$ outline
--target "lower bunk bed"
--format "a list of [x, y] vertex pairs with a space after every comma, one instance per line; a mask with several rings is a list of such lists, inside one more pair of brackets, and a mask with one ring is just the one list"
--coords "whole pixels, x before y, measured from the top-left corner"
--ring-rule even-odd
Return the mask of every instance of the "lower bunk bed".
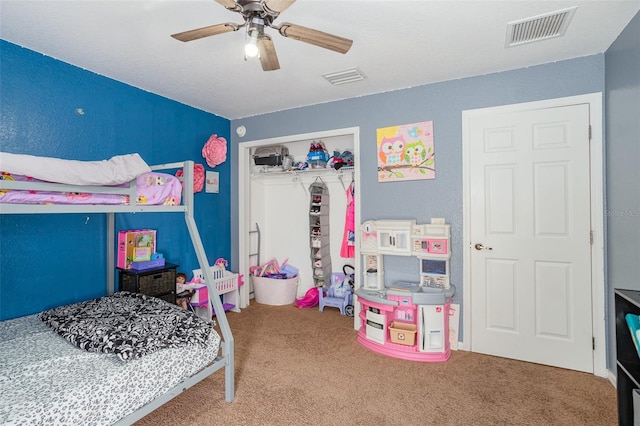
[[[204, 321], [192, 313], [156, 298], [114, 291], [115, 242], [115, 213], [174, 212], [183, 214], [199, 264], [208, 282], [214, 281], [193, 214], [194, 162], [188, 161], [133, 169], [129, 167], [126, 184], [112, 179], [107, 185], [97, 181], [87, 185], [75, 185], [68, 182], [56, 183], [48, 176], [44, 180], [32, 177], [30, 173], [6, 172], [17, 155], [0, 153], [0, 214], [107, 213], [107, 241], [109, 246], [107, 262], [106, 297], [57, 308], [36, 314], [0, 322], [0, 424], [57, 424], [128, 425], [133, 423], [218, 370], [225, 370], [225, 400], [230, 403], [234, 398], [234, 340], [221, 300], [214, 287], [211, 299], [220, 333], [216, 331], [213, 321]], [[139, 197], [141, 183], [145, 187], [170, 177], [156, 171], [183, 168], [182, 195], [173, 190], [154, 203]], [[149, 317], [125, 311], [114, 311], [114, 300], [122, 301], [126, 298], [139, 299], [143, 311], [152, 311]], [[2, 201], [3, 196], [11, 190], [34, 193], [44, 191], [47, 201]], [[123, 323], [111, 324], [118, 333], [110, 334], [107, 310], [119, 312], [115, 317], [128, 319]], [[81, 203], [74, 204], [78, 197], [64, 196], [55, 203], [48, 193], [83, 194]], [[111, 307], [87, 309], [98, 318], [85, 317], [86, 306], [99, 301]], [[118, 201], [109, 196], [106, 204], [94, 204], [99, 199], [84, 194], [114, 194]], [[43, 158], [66, 170], [76, 161]], [[82, 339], [71, 333], [87, 323], [95, 325], [87, 329]], [[131, 330], [157, 333], [151, 337], [140, 334], [130, 335]], [[186, 336], [184, 342], [175, 342], [176, 336], [182, 334]], [[26, 175], [27, 179], [7, 179], [18, 175]], [[83, 308], [83, 314], [78, 320], [77, 310]], [[181, 329], [174, 329], [175, 324], [181, 324]], [[101, 173], [91, 170], [93, 176]]]
[[174, 305], [159, 299], [134, 293], [118, 292], [111, 296], [52, 309], [38, 314], [0, 322], [0, 387], [3, 396], [0, 405], [0, 422], [5, 425], [65, 424], [70, 425], [109, 425], [119, 422], [130, 424], [133, 419], [127, 417], [155, 399], [169, 392], [177, 386], [184, 387], [183, 382], [214, 364], [219, 350], [220, 338], [213, 325]]

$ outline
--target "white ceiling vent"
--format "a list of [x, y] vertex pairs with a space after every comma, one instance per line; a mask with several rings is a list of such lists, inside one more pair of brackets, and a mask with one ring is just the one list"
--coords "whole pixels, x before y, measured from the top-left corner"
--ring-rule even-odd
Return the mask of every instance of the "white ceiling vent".
[[322, 76], [330, 83], [333, 85], [339, 85], [353, 82], [363, 80], [365, 76], [356, 68], [352, 68], [354, 69], [350, 69], [333, 73], [326, 74]]
[[559, 37], [564, 35], [577, 7], [569, 8], [525, 19], [512, 22], [508, 24], [507, 32], [506, 47], [511, 47], [519, 45], [552, 38]]

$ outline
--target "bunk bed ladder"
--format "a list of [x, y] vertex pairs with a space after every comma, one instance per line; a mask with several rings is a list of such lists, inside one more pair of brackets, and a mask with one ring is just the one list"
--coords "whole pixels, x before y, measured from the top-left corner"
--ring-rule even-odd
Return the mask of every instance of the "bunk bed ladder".
[[[192, 179], [184, 179], [183, 196], [183, 203], [186, 207], [185, 214], [185, 219], [199, 265], [204, 275], [205, 282], [214, 283], [215, 279], [205, 252], [204, 247], [193, 216], [193, 209], [194, 203]], [[223, 314], [216, 317], [219, 326], [223, 337], [222, 348], [222, 352], [225, 359], [225, 398], [227, 402], [232, 402], [234, 398], [234, 339], [226, 315]], [[222, 301], [214, 285], [210, 289], [214, 294], [210, 298], [213, 308], [216, 312], [224, 312]], [[194, 170], [194, 165], [193, 161], [185, 161], [184, 166], [184, 176], [193, 176]]]
[[[224, 359], [224, 364], [213, 365], [208, 367], [170, 391], [166, 396], [160, 398], [121, 420], [117, 424], [127, 425], [140, 418], [138, 413], [147, 414], [181, 392], [199, 382], [202, 378], [224, 366], [225, 372], [225, 399], [228, 403], [233, 401], [235, 392], [234, 377], [234, 339], [226, 315], [222, 314], [216, 317], [222, 336], [221, 348]], [[194, 203], [193, 190], [193, 179], [183, 179], [183, 192], [182, 196], [186, 223], [200, 268], [203, 272], [205, 281], [213, 283], [215, 279], [211, 270], [193, 214]], [[107, 240], [109, 249], [107, 255], [107, 265], [115, 265], [115, 216], [114, 212], [107, 212]], [[194, 170], [194, 162], [190, 160], [183, 163], [166, 164], [158, 167], [165, 168], [178, 168], [183, 167], [185, 176], [193, 176]], [[215, 312], [225, 312], [216, 287], [212, 286], [209, 291], [215, 293], [209, 296]], [[107, 290], [109, 295], [114, 293], [115, 274], [112, 267], [107, 267]]]

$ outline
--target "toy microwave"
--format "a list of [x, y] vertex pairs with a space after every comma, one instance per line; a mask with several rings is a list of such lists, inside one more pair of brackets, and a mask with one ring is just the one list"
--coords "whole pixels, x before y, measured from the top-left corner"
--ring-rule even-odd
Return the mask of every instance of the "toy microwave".
[[448, 254], [448, 239], [443, 239], [427, 237], [418, 237], [413, 239], [413, 253], [417, 255], [424, 254]]
[[412, 254], [416, 256], [447, 255], [450, 253], [449, 241], [450, 243], [450, 225], [444, 223], [440, 224], [431, 223], [427, 224], [417, 225], [413, 228], [411, 241], [412, 245]]
[[449, 259], [439, 258], [420, 258], [420, 274], [421, 280], [420, 284], [424, 286], [449, 289], [450, 285]]

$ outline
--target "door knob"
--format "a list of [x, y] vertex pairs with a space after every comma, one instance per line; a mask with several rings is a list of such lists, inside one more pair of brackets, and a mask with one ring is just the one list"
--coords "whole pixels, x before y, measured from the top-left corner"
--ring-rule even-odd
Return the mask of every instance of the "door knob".
[[484, 246], [480, 243], [476, 243], [474, 247], [475, 247], [476, 250], [492, 250], [492, 248], [490, 247], [486, 247]]

